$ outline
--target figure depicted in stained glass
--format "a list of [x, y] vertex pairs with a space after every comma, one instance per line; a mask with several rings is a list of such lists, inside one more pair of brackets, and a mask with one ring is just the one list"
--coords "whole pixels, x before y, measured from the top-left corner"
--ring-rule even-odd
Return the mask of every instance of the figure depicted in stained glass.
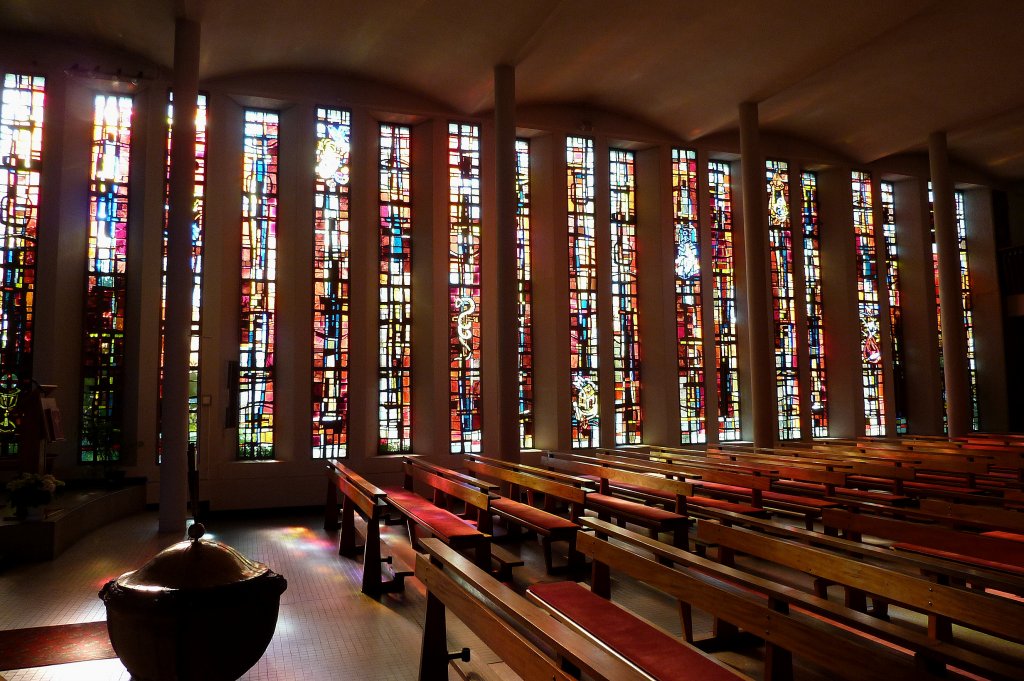
[[572, 384], [572, 426], [571, 441], [573, 447], [591, 447], [600, 445], [598, 371], [596, 236], [594, 143], [592, 139], [580, 137], [568, 137], [566, 143], [569, 254], [570, 372]]
[[480, 174], [480, 126], [462, 123], [450, 123], [448, 139], [449, 178], [449, 273], [450, 321], [451, 453], [478, 453], [482, 448], [481, 414], [481, 358], [479, 332], [479, 318], [481, 274], [480, 245], [481, 231]]
[[316, 154], [314, 160], [314, 241], [313, 268], [314, 294], [312, 304], [313, 317], [312, 396], [312, 454], [314, 458], [338, 458], [346, 456], [348, 431], [349, 309], [349, 237], [350, 115], [348, 111], [318, 107], [316, 113]]

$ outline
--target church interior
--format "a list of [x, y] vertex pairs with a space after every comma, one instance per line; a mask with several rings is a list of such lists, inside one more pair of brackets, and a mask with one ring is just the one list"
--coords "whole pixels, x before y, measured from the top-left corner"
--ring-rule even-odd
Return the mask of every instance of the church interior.
[[[1024, 5], [1013, 0], [866, 0], [862, 3], [526, 0], [514, 3], [408, 0], [385, 3], [250, 0], [4, 0], [0, 11], [0, 681], [191, 679], [873, 679], [1019, 679], [1024, 665], [1024, 317]], [[145, 636], [161, 604], [182, 602], [180, 626]], [[230, 580], [211, 558], [234, 561]]]

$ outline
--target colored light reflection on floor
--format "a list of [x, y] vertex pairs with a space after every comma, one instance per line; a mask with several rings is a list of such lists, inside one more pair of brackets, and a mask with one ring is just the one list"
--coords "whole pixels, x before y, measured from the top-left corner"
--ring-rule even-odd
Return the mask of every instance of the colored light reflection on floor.
[[274, 536], [277, 541], [293, 550], [304, 551], [321, 551], [334, 546], [334, 541], [322, 537], [309, 528], [297, 526], [291, 526], [275, 532]]

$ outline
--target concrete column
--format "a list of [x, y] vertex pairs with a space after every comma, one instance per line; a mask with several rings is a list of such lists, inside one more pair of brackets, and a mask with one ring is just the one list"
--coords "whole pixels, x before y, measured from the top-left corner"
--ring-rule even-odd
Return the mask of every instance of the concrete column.
[[496, 427], [499, 451], [489, 455], [501, 458], [518, 460], [519, 448], [519, 421], [518, 388], [519, 380], [517, 334], [515, 330], [519, 327], [518, 310], [516, 219], [515, 88], [515, 67], [503, 64], [494, 68], [494, 140], [496, 216], [495, 229], [489, 231], [496, 243], [496, 282], [497, 304], [493, 311], [497, 318], [496, 359], [496, 371], [497, 412], [484, 418], [484, 427]]
[[742, 196], [746, 291], [748, 315], [748, 359], [753, 413], [747, 417], [753, 420], [753, 440], [756, 447], [769, 447], [773, 445], [777, 428], [776, 383], [772, 353], [773, 347], [768, 313], [767, 240], [764, 206], [764, 165], [759, 136], [757, 103], [745, 102], [739, 106], [740, 144], [742, 163]]
[[946, 136], [943, 131], [929, 134], [929, 158], [932, 183], [934, 219], [938, 257], [940, 310], [942, 330], [942, 343], [947, 409], [948, 432], [951, 438], [959, 437], [970, 430], [971, 418], [970, 393], [966, 360], [966, 343], [963, 313], [957, 231], [955, 215], [954, 189], [950, 171]]
[[161, 416], [164, 443], [160, 475], [160, 497], [159, 528], [160, 532], [179, 532], [184, 529], [187, 489], [188, 412], [190, 311], [193, 274], [191, 267], [191, 226], [193, 217], [195, 146], [201, 24], [186, 18], [176, 20], [173, 85], [174, 101], [168, 223], [167, 282], [168, 297], [166, 306], [163, 402]]

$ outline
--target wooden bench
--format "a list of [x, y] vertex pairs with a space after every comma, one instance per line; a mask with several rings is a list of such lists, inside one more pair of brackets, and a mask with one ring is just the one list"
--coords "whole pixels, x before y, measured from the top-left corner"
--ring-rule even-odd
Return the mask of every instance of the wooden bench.
[[[546, 571], [550, 574], [553, 570], [552, 542], [566, 541], [568, 545], [568, 566], [577, 565], [575, 546], [576, 533], [579, 527], [577, 522], [584, 509], [586, 492], [582, 489], [546, 478], [492, 464], [486, 458], [473, 455], [465, 455], [465, 462], [467, 470], [477, 476], [494, 479], [510, 485], [508, 496], [490, 500], [490, 510], [504, 520], [536, 533], [541, 539]], [[520, 490], [525, 490], [543, 494], [548, 498], [560, 499], [568, 503], [569, 515], [567, 519], [517, 500]]]
[[[688, 483], [695, 489], [708, 490], [706, 495], [688, 495], [685, 502], [692, 513], [700, 513], [705, 508], [721, 509], [758, 516], [767, 517], [768, 513], [761, 504], [761, 492], [770, 488], [770, 478], [764, 477], [759, 479], [748, 473], [719, 472], [706, 468], [683, 470], [679, 467], [651, 461], [644, 462], [630, 458], [618, 457], [602, 454], [596, 457], [558, 452], [550, 452], [551, 455], [569, 460], [644, 476], [631, 480], [619, 479], [612, 482], [608, 487], [620, 496], [632, 497], [649, 504], [663, 505], [672, 510], [679, 504], [678, 497], [671, 489], [661, 489], [651, 483], [651, 479], [666, 478]], [[751, 504], [723, 499], [722, 485], [732, 485], [733, 491], [743, 491], [736, 483], [745, 483], [751, 486], [746, 488], [753, 496]], [[596, 481], [600, 476], [590, 474]]]
[[425, 539], [422, 543], [426, 555], [417, 555], [416, 576], [427, 589], [427, 600], [419, 672], [419, 681], [447, 681], [449, 662], [456, 658], [468, 659], [470, 650], [452, 654], [448, 652], [446, 612], [450, 610], [520, 678], [530, 680], [572, 681], [575, 677], [562, 668], [569, 665], [595, 681], [651, 681], [649, 677], [619, 657], [552, 618], [548, 613], [500, 582], [436, 539]]
[[[640, 461], [640, 455], [650, 463], [659, 463], [651, 458], [662, 458], [665, 465], [673, 466], [684, 475], [699, 476], [700, 480], [691, 482], [699, 489], [731, 500], [750, 501], [754, 509], [766, 508], [784, 513], [795, 514], [804, 518], [805, 526], [812, 530], [823, 509], [841, 506], [835, 501], [809, 497], [774, 488], [776, 482], [782, 475], [782, 468], [765, 463], [753, 462], [746, 464], [723, 464], [707, 458], [700, 460], [693, 457], [682, 458], [666, 452], [653, 451], [647, 454], [625, 452], [625, 456], [617, 456], [618, 450], [598, 449], [598, 454], [618, 460]], [[802, 475], [802, 470], [786, 467], [788, 474], [815, 481], [826, 480], [833, 490], [837, 482], [845, 482], [844, 474], [823, 472], [819, 475], [812, 473]], [[690, 499], [691, 506], [708, 505], [701, 496]], [[757, 511], [724, 508], [757, 516]]]
[[[400, 488], [385, 487], [387, 505], [396, 510], [406, 522], [411, 543], [416, 549], [417, 543], [416, 527], [418, 527], [459, 551], [471, 550], [477, 565], [486, 570], [491, 567], [491, 553], [490, 516], [486, 513], [490, 498], [488, 493], [464, 482], [441, 476], [411, 456], [403, 456], [402, 461], [404, 476], [404, 486]], [[450, 497], [462, 501], [467, 511], [479, 510], [479, 520], [475, 525], [416, 493], [415, 488], [417, 482], [428, 488], [436, 500], [446, 507]]]
[[[953, 622], [1009, 641], [1024, 642], [1024, 607], [1013, 601], [983, 593], [964, 590], [822, 550], [762, 534], [745, 528], [729, 527], [710, 521], [699, 521], [697, 534], [703, 540], [729, 549], [728, 556], [740, 552], [846, 587], [846, 603], [848, 607], [866, 612], [866, 593], [878, 598], [884, 603], [895, 603], [928, 616], [930, 638], [953, 641]], [[959, 664], [978, 664], [980, 660], [961, 659]], [[886, 610], [880, 608], [878, 614], [883, 615]]]
[[[937, 678], [905, 658], [876, 643], [854, 635], [820, 619], [798, 612], [792, 612], [785, 601], [764, 599], [753, 593], [698, 570], [666, 565], [589, 534], [581, 533], [578, 538], [578, 549], [594, 561], [591, 591], [573, 583], [537, 584], [528, 589], [527, 594], [562, 620], [589, 630], [598, 638], [624, 621], [627, 634], [620, 639], [616, 651], [627, 656], [646, 652], [645, 641], [653, 640], [652, 625], [632, 622], [632, 615], [610, 601], [610, 573], [625, 574], [689, 606], [709, 613], [764, 641], [764, 680], [769, 681], [792, 679], [792, 657], [824, 666], [839, 677], [855, 679], [922, 679]], [[654, 658], [675, 673], [670, 678], [710, 678], [710, 672], [694, 669], [692, 677], [686, 675], [692, 658], [680, 659], [676, 653], [666, 659]]]
[[[551, 468], [581, 476], [591, 476], [599, 482], [599, 491], [586, 494], [586, 508], [595, 512], [599, 518], [606, 520], [614, 518], [621, 523], [629, 522], [646, 528], [655, 536], [662, 532], [671, 533], [673, 546], [687, 547], [688, 541], [687, 534], [690, 520], [687, 516], [687, 497], [692, 496], [693, 488], [689, 483], [577, 460], [571, 455], [546, 451], [542, 457], [543, 463]], [[611, 495], [611, 486], [613, 482], [672, 494], [676, 500], [672, 511]]]
[[[725, 564], [686, 552], [658, 541], [592, 518], [582, 520], [584, 528], [595, 530], [601, 538], [606, 537], [651, 553], [660, 562], [693, 569], [709, 574], [757, 594], [766, 600], [786, 603], [792, 608], [825, 618], [869, 638], [876, 638], [909, 651], [921, 668], [936, 672], [949, 665], [991, 678], [1013, 681], [1020, 677], [1017, 666], [944, 641], [933, 639], [915, 629], [882, 620], [843, 604], [831, 601], [823, 595], [808, 592], [744, 570], [731, 564]], [[683, 607], [681, 613], [684, 635], [689, 642], [693, 640], [689, 607]], [[837, 559], [852, 562], [856, 559], [837, 554], [827, 554]], [[799, 571], [806, 571], [806, 566], [802, 562], [794, 567]], [[760, 538], [771, 541], [771, 537], [759, 533]], [[706, 525], [710, 521], [700, 520], [698, 526]]]
[[858, 540], [865, 534], [895, 540], [892, 548], [939, 557], [1017, 575], [1024, 576], [1024, 544], [1009, 539], [953, 530], [937, 526], [853, 513], [840, 510], [825, 511], [823, 522], [827, 528], [843, 531], [845, 537]]
[[[331, 531], [340, 529], [339, 554], [350, 557], [358, 554], [361, 549], [363, 556], [362, 592], [373, 597], [386, 593], [403, 591], [405, 577], [412, 575], [411, 571], [393, 569], [393, 559], [391, 555], [381, 558], [380, 522], [385, 508], [386, 493], [337, 461], [332, 459], [326, 463], [327, 485], [324, 528]], [[354, 520], [357, 511], [366, 522], [365, 538], [359, 536]], [[338, 515], [339, 491], [342, 496], [341, 520], [339, 525]], [[392, 565], [389, 575], [384, 564]]]

